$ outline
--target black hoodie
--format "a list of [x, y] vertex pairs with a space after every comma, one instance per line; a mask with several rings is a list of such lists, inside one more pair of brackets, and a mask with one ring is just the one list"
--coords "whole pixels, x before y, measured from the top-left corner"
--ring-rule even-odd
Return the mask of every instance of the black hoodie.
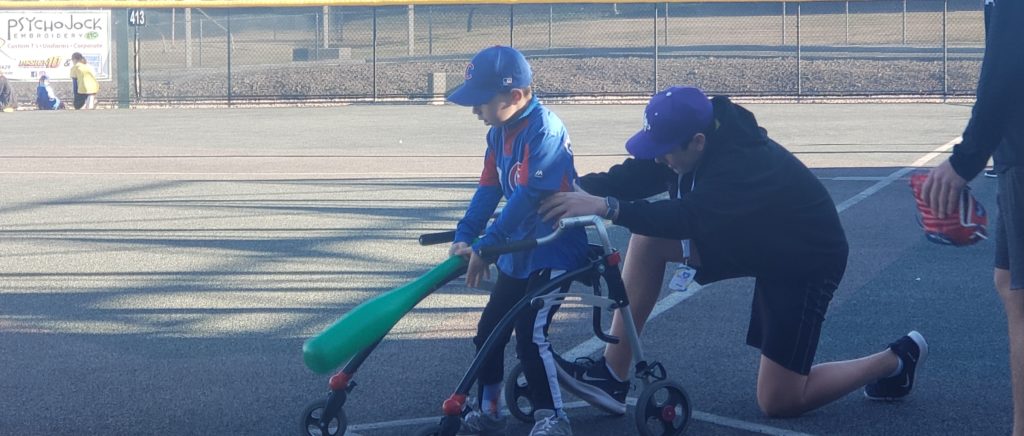
[[[712, 101], [717, 129], [708, 135], [704, 153], [695, 170], [680, 177], [668, 167], [653, 160], [629, 159], [606, 172], [586, 175], [579, 179], [580, 187], [592, 195], [617, 197], [622, 202], [616, 223], [637, 234], [670, 239], [693, 239], [702, 261], [696, 278], [700, 284], [729, 278], [749, 276], [783, 281], [800, 280], [821, 274], [833, 277], [845, 269], [848, 245], [833, 202], [828, 192], [806, 166], [780, 145], [767, 137], [766, 131], [759, 127], [753, 114], [725, 97], [714, 97]], [[671, 200], [649, 202], [642, 199], [668, 191]], [[684, 188], [682, 199], [677, 199], [680, 182]]]

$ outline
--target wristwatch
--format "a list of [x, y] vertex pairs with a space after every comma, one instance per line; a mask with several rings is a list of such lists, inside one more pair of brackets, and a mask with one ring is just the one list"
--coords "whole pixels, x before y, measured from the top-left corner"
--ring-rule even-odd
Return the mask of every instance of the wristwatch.
[[613, 220], [617, 217], [619, 210], [619, 201], [616, 197], [605, 197], [606, 209], [607, 207], [604, 217], [606, 219]]

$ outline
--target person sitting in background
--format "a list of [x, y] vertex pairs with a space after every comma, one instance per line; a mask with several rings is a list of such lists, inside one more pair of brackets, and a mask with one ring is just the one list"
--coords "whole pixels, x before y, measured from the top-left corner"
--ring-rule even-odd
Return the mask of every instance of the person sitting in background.
[[37, 99], [36, 101], [38, 110], [51, 110], [64, 109], [64, 103], [56, 96], [52, 87], [50, 86], [48, 78], [46, 75], [42, 75], [39, 80], [39, 83], [37, 87]]
[[0, 111], [7, 112], [12, 112], [15, 106], [14, 92], [7, 79], [1, 71], [0, 73]]

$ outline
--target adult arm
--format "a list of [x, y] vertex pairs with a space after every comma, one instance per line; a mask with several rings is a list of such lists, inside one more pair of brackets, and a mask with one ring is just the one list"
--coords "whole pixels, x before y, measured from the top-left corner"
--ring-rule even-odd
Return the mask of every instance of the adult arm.
[[586, 192], [593, 195], [603, 197], [611, 196], [624, 200], [634, 200], [648, 197], [667, 191], [666, 181], [674, 174], [670, 168], [653, 160], [647, 160], [628, 158], [623, 163], [612, 166], [607, 172], [593, 173], [580, 177], [578, 184]]
[[1018, 117], [1024, 103], [1021, 99], [1024, 95], [1024, 30], [1024, 1], [1002, 1], [995, 6], [981, 70], [976, 100], [970, 120], [963, 134], [963, 141], [955, 147], [949, 163], [959, 176], [966, 180], [972, 180], [985, 166], [1002, 139], [1006, 127], [1014, 115]]

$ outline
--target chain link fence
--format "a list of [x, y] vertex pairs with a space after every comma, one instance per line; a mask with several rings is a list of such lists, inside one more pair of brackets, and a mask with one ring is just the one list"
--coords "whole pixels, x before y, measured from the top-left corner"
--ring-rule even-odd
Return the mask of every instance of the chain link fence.
[[442, 6], [147, 10], [147, 26], [135, 28], [139, 41], [132, 46], [133, 99], [137, 102], [279, 100], [433, 100], [461, 83], [465, 64], [478, 50], [494, 44], [512, 45], [525, 53], [534, 67], [536, 91], [543, 97], [590, 98], [644, 97], [669, 84], [691, 84], [715, 93], [749, 96], [918, 96], [941, 97], [974, 95], [984, 44], [983, 10], [980, 0], [881, 0], [841, 2], [809, 2], [473, 5]]

